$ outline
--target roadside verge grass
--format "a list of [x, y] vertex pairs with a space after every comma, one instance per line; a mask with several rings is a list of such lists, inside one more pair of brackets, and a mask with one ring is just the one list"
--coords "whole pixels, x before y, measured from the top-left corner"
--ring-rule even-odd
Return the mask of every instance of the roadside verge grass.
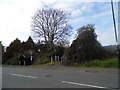
[[116, 57], [112, 58], [103, 60], [96, 60], [85, 62], [83, 62], [79, 64], [74, 63], [74, 64], [70, 66], [75, 67], [94, 67], [107, 68], [118, 68], [118, 58]]

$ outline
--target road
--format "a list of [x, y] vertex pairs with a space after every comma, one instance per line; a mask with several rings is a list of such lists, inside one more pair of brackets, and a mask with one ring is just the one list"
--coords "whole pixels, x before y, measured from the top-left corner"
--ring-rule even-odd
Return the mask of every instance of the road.
[[41, 66], [37, 67], [27, 66], [4, 66], [2, 69], [2, 88], [102, 88], [113, 89], [117, 90], [118, 88], [118, 74], [112, 73], [104, 73], [86, 72], [81, 71], [67, 70], [64, 66], [64, 68], [60, 70], [60, 66], [58, 69], [52, 68], [52, 66], [43, 67]]

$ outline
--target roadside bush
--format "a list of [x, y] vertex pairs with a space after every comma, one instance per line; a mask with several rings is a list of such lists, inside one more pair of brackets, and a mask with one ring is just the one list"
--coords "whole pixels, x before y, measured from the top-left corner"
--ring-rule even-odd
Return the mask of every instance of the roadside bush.
[[16, 56], [17, 57], [13, 57], [9, 59], [5, 62], [3, 63], [6, 65], [18, 65], [18, 57]]
[[87, 25], [82, 27], [78, 29], [77, 35], [78, 34], [76, 39], [72, 42], [71, 46], [67, 49], [64, 55], [66, 58], [64, 62], [64, 64], [68, 65], [74, 63], [80, 63], [84, 61], [87, 62], [89, 61], [99, 59], [97, 60], [102, 60], [106, 58], [107, 58], [107, 53], [102, 46], [97, 40], [97, 34], [96, 36], [94, 25], [89, 24]]
[[50, 54], [49, 53], [45, 54], [41, 54], [43, 53], [40, 54], [37, 56], [35, 61], [34, 64], [40, 64], [49, 63], [50, 61]]

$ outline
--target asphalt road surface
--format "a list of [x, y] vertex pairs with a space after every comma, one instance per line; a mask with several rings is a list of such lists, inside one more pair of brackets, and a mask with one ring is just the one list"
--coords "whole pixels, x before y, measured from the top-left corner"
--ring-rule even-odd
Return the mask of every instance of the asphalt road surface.
[[118, 88], [118, 74], [116, 73], [102, 73], [96, 72], [84, 72], [80, 69], [79, 71], [75, 71], [74, 69], [70, 68], [69, 69], [64, 67], [65, 68], [60, 69], [60, 67], [56, 68], [52, 68], [56, 66], [49, 66], [45, 67], [41, 66], [37, 67], [29, 66], [4, 66], [2, 69], [2, 88], [101, 88], [117, 90]]

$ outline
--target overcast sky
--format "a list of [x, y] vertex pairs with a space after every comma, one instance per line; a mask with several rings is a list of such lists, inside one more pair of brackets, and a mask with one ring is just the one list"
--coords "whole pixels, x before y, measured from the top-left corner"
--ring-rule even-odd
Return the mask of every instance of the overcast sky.
[[[11, 42], [17, 38], [21, 40], [21, 41], [25, 41], [27, 40], [29, 36], [33, 36], [31, 29], [31, 23], [32, 19], [31, 18], [35, 13], [38, 10], [36, 9], [41, 9], [46, 6], [51, 8], [60, 9], [67, 11], [71, 13], [71, 18], [70, 16], [69, 24], [71, 24], [73, 28], [73, 33], [77, 29], [84, 25], [89, 24], [95, 24], [96, 31], [95, 31], [98, 36], [98, 41], [103, 45], [112, 45], [116, 44], [114, 34], [112, 16], [111, 10], [111, 6], [110, 2], [100, 2], [97, 0], [97, 2], [92, 2], [96, 0], [91, 0], [91, 2], [89, 2], [86, 0], [84, 0], [88, 2], [80, 2], [80, 0], [75, 0], [77, 1], [71, 0], [62, 0], [64, 1], [52, 0], [46, 1], [46, 2], [42, 0], [0, 0], [0, 41], [2, 41], [3, 45], [8, 46]], [[114, 3], [115, 13], [116, 17], [116, 21], [118, 21], [118, 15], [117, 17], [118, 12], [118, 8], [117, 3]], [[75, 36], [74, 35], [71, 37], [71, 41], [73, 40]], [[35, 38], [32, 39], [35, 41]]]

